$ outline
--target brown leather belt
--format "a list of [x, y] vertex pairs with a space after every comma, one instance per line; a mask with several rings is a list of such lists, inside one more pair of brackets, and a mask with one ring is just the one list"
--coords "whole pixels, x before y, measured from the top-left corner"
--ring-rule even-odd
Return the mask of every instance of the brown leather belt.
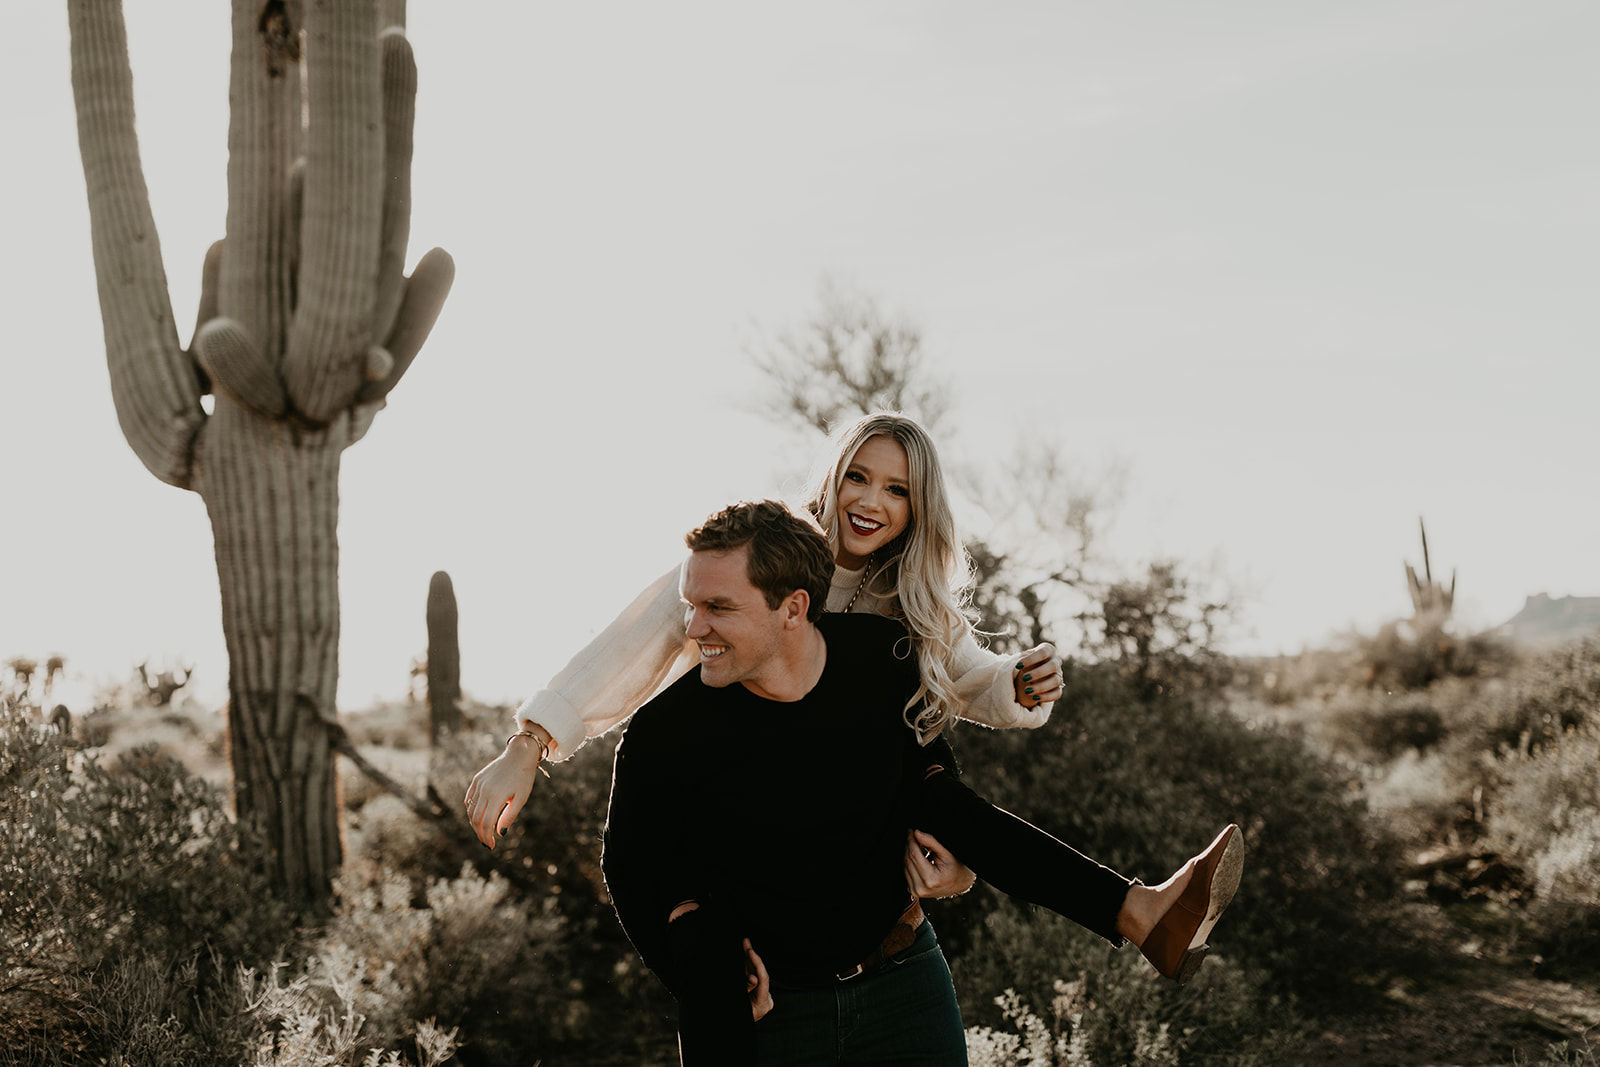
[[918, 898], [914, 898], [885, 937], [864, 960], [852, 969], [835, 974], [838, 980], [848, 980], [875, 970], [889, 957], [910, 947], [915, 939], [917, 932], [925, 918]]

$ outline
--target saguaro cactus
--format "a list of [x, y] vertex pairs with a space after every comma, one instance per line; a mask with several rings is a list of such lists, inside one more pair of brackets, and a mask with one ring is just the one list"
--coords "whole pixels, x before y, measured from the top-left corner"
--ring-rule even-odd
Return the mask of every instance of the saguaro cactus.
[[430, 581], [426, 606], [426, 625], [428, 637], [426, 668], [431, 743], [437, 744], [441, 738], [457, 731], [460, 726], [460, 665], [458, 631], [458, 610], [451, 580], [446, 571], [434, 572]]
[[[402, 27], [382, 28], [375, 0], [237, 0], [232, 3], [227, 233], [206, 256], [198, 321], [190, 349], [178, 342], [134, 127], [132, 80], [120, 0], [69, 0], [73, 83], [108, 364], [119, 422], [132, 449], [158, 479], [201, 494], [213, 527], [229, 672], [229, 725], [237, 814], [267, 831], [276, 848], [276, 876], [292, 899], [325, 901], [341, 859], [333, 753], [344, 737], [335, 710], [339, 621], [337, 590], [337, 482], [342, 451], [361, 438], [429, 334], [453, 280], [453, 262], [442, 250], [431, 250], [405, 278], [416, 67]], [[384, 8], [403, 25], [403, 4]], [[211, 391], [216, 399], [208, 416], [201, 397]]]

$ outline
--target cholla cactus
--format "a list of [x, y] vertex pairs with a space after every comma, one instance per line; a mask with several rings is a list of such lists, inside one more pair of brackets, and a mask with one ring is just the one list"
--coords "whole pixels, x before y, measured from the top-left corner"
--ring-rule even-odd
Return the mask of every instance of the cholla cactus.
[[[402, 276], [408, 229], [416, 63], [400, 25], [381, 29], [376, 0], [233, 0], [227, 234], [205, 257], [199, 318], [190, 348], [179, 345], [134, 129], [131, 73], [120, 0], [69, 0], [73, 82], [108, 363], [119, 423], [145, 467], [168, 484], [200, 493], [213, 525], [229, 668], [229, 724], [237, 813], [267, 830], [276, 847], [281, 883], [294, 898], [323, 901], [341, 860], [333, 752], [342, 735], [335, 711], [339, 609], [337, 594], [337, 484], [342, 450], [360, 439], [428, 335], [453, 280], [453, 263], [441, 249], [424, 254], [409, 278]], [[403, 25], [403, 4], [384, 9]], [[215, 392], [213, 411], [202, 408], [202, 395]]]

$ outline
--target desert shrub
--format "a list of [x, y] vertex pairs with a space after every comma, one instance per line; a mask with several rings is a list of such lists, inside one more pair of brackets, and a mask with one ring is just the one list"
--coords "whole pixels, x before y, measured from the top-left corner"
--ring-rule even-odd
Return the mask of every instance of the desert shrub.
[[1532, 750], [1562, 738], [1571, 728], [1600, 721], [1600, 639], [1590, 638], [1544, 655], [1524, 665], [1507, 678], [1505, 684], [1485, 691], [1478, 706], [1470, 709], [1470, 731], [1464, 734], [1462, 744], [1472, 749], [1491, 753], [1520, 748]]
[[1454, 677], [1487, 677], [1502, 673], [1515, 662], [1515, 655], [1508, 642], [1491, 634], [1456, 634], [1445, 619], [1419, 621], [1407, 620], [1384, 624], [1375, 635], [1355, 635], [1352, 665], [1359, 675], [1351, 681], [1370, 687], [1389, 689], [1424, 689], [1438, 680]]
[[[543, 1042], [560, 1041], [573, 1027], [560, 915], [532, 911], [511, 896], [509, 884], [498, 874], [485, 878], [468, 865], [454, 879], [434, 879], [417, 901], [411, 878], [388, 869], [348, 869], [341, 879], [339, 905], [310, 952], [317, 962], [303, 976], [324, 994], [327, 1009], [358, 1013], [366, 1022], [363, 1041], [388, 1049], [398, 1048], [414, 1030], [416, 1018], [432, 1017], [469, 1035], [475, 1060], [494, 1062], [524, 1062]], [[510, 1030], [500, 1021], [514, 1005], [517, 1023]], [[526, 1026], [529, 1018], [538, 1019], [537, 1029]]]
[[[0, 719], [0, 995], [0, 1043], [28, 1049], [42, 1033], [65, 1055], [74, 1050], [121, 1049], [119, 1062], [167, 1062], [158, 1050], [224, 1042], [219, 1017], [226, 1014], [218, 977], [234, 963], [269, 960], [294, 933], [294, 916], [276, 902], [264, 872], [264, 845], [231, 820], [221, 791], [149, 748], [127, 752], [111, 767], [55, 735], [10, 715]], [[130, 991], [156, 973], [165, 977], [153, 1000]], [[227, 961], [201, 968], [200, 959]]]
[[360, 746], [375, 746], [399, 751], [426, 750], [430, 743], [427, 704], [397, 702], [379, 705], [356, 713], [345, 714], [341, 717], [351, 741]]
[[[350, 975], [329, 971], [326, 978], [333, 1002], [318, 993], [309, 973], [285, 982], [281, 977], [285, 969], [275, 964], [260, 976], [253, 969], [243, 968], [238, 980], [245, 1002], [244, 1015], [253, 1026], [250, 1062], [257, 1067], [401, 1067], [408, 1062], [397, 1049], [374, 1046], [366, 1018], [356, 1007], [357, 988]], [[415, 1023], [414, 1042], [421, 1067], [436, 1067], [452, 1058], [458, 1046], [456, 1029], [445, 1032], [431, 1019]]]
[[[503, 904], [560, 927], [528, 967], [529, 979], [517, 994], [477, 1000], [455, 1015], [457, 992], [440, 987], [458, 981], [439, 969], [407, 963], [414, 977], [408, 980], [415, 1014], [424, 1011], [461, 1028], [467, 1039], [460, 1056], [466, 1062], [522, 1064], [533, 1044], [550, 1057], [581, 1056], [586, 1062], [651, 1063], [676, 1062], [675, 1008], [669, 994], [639, 960], [616, 920], [600, 869], [601, 837], [606, 817], [615, 736], [595, 740], [538, 780], [523, 814], [491, 852], [472, 838], [458, 806], [474, 773], [502, 750], [509, 729], [506, 709], [466, 708], [463, 730], [433, 746], [427, 772], [436, 799], [457, 818], [442, 824], [424, 821], [394, 797], [377, 794], [349, 817], [347, 870], [352, 891], [368, 892], [382, 879], [361, 871], [366, 864], [405, 873], [411, 887], [411, 912], [389, 909], [410, 921], [422, 905], [425, 885], [442, 880], [459, 884], [463, 861], [471, 864], [480, 880], [504, 886]], [[486, 928], [483, 938], [504, 938], [503, 932]]]
[[171, 965], [149, 955], [126, 955], [92, 975], [80, 988], [83, 1021], [88, 1032], [88, 1047], [96, 1049], [103, 1060], [124, 1067], [163, 1067], [179, 1063], [201, 1067], [234, 1067], [244, 1060], [255, 1030], [229, 966], [216, 956], [196, 957]]
[[[1200, 848], [1228, 821], [1239, 823], [1249, 850], [1239, 893], [1216, 937], [1219, 952], [1272, 976], [1279, 988], [1318, 1002], [1337, 1000], [1404, 960], [1388, 919], [1398, 888], [1392, 867], [1393, 842], [1370, 819], [1349, 775], [1307, 748], [1298, 733], [1244, 720], [1197, 700], [1141, 701], [1100, 670], [1078, 670], [1051, 724], [1036, 732], [959, 730], [954, 741], [971, 787], [1120, 872], [1158, 882]], [[976, 904], [963, 900], [944, 905], [953, 952], [964, 952], [971, 929], [983, 920]]]
[[1297, 1061], [1304, 1027], [1287, 1001], [1266, 988], [1267, 976], [1249, 971], [1224, 955], [1214, 954], [1190, 983], [1182, 987], [1157, 977], [1132, 946], [1113, 951], [1104, 941], [1056, 915], [1031, 915], [1009, 900], [995, 900], [969, 951], [951, 966], [969, 1035], [969, 1045], [990, 1049], [989, 1062], [1073, 1065], [1110, 1064], [1179, 1065], [1218, 1062], [1263, 1066]]
[[142, 952], [169, 960], [185, 960], [207, 948], [226, 958], [248, 961], [269, 959], [292, 933], [294, 917], [275, 902], [263, 871], [264, 845], [231, 820], [224, 795], [173, 760], [146, 748], [123, 754], [113, 768], [14, 717], [0, 723], [0, 920], [7, 932], [4, 968], [59, 973], [88, 969]]
[[1487, 823], [1489, 843], [1513, 869], [1520, 870], [1536, 892], [1526, 904], [1524, 934], [1551, 970], [1593, 973], [1600, 950], [1600, 773], [1600, 721], [1569, 729], [1560, 739], [1546, 742], [1539, 748], [1508, 752], [1497, 761], [1496, 770], [1503, 783], [1496, 793]]
[[1388, 762], [1412, 750], [1423, 753], [1438, 745], [1446, 733], [1445, 717], [1429, 693], [1407, 692], [1389, 696], [1369, 695], [1362, 699], [1349, 699], [1333, 704], [1317, 724], [1318, 733], [1338, 751], [1369, 762]]

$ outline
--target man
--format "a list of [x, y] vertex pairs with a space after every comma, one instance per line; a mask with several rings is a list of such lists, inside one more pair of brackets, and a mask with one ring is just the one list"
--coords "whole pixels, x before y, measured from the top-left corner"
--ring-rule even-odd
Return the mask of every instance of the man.
[[[701, 664], [638, 711], [617, 750], [604, 867], [619, 917], [641, 955], [678, 997], [684, 1063], [966, 1063], [964, 1033], [948, 968], [908, 886], [904, 861], [908, 805], [932, 758], [954, 765], [941, 741], [920, 748], [901, 714], [917, 683], [917, 665], [898, 622], [868, 614], [821, 615], [834, 561], [820, 529], [779, 502], [733, 504], [690, 533], [681, 589]], [[746, 942], [770, 971], [772, 1010], [757, 1025], [745, 993]], [[817, 888], [806, 872], [833, 871], [833, 882]]]

